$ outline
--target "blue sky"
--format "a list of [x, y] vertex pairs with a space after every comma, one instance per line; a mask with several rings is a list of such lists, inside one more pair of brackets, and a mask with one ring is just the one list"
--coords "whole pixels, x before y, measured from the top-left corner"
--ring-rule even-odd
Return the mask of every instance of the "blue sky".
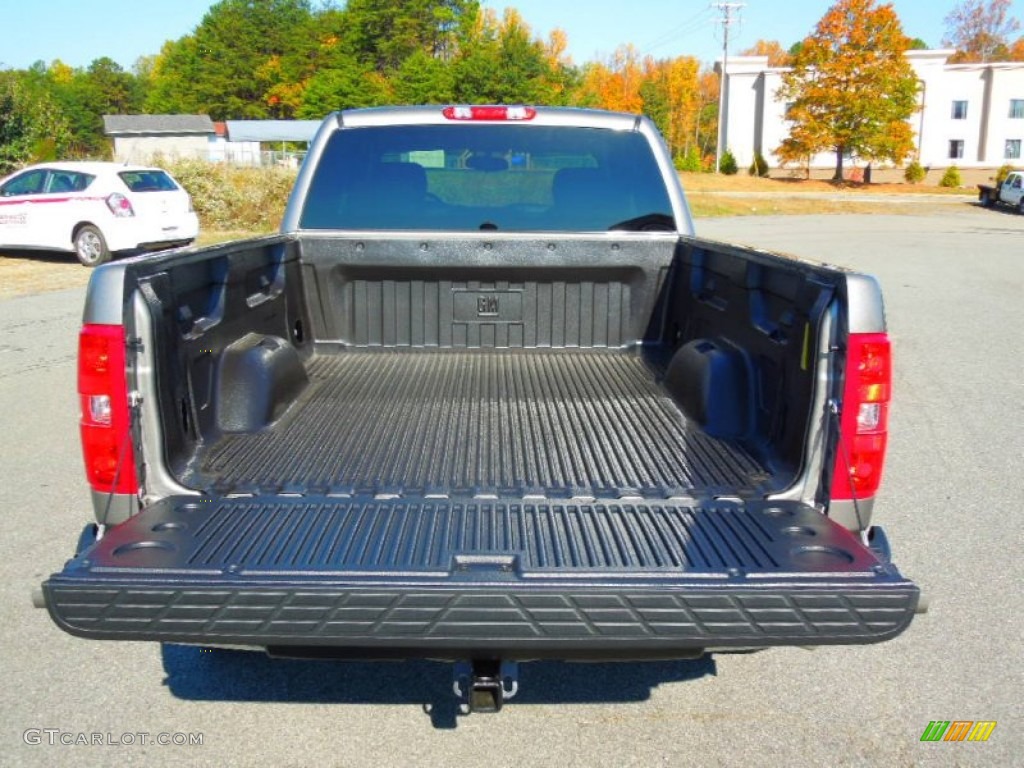
[[[73, 66], [83, 66], [105, 54], [129, 69], [139, 56], [157, 53], [164, 41], [190, 33], [213, 3], [209, 0], [148, 0], [144, 3], [122, 3], [94, 0], [0, 0], [0, 15], [5, 30], [0, 43], [0, 68], [24, 68], [39, 60], [48, 62], [58, 58]], [[555, 26], [567, 31], [571, 53], [577, 64], [608, 55], [620, 44], [631, 42], [644, 54], [666, 57], [688, 54], [710, 63], [721, 51], [720, 28], [712, 22], [719, 15], [703, 0], [520, 0], [514, 4], [537, 33], [544, 35]], [[807, 35], [830, 5], [832, 0], [748, 0], [740, 14], [741, 24], [733, 29], [731, 51], [738, 51], [760, 39], [777, 39], [786, 47]], [[931, 47], [938, 47], [944, 34], [943, 20], [958, 0], [895, 0], [894, 5], [908, 35], [924, 39]], [[501, 11], [507, 3], [497, 0], [483, 0], [485, 5]], [[1018, 19], [1024, 15], [1024, 0], [1017, 0], [1013, 10]]]

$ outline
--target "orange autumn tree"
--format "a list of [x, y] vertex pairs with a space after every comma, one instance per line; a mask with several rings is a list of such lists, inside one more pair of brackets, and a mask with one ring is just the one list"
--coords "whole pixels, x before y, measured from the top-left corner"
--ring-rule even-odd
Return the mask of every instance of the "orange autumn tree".
[[683, 155], [699, 141], [698, 123], [703, 105], [700, 84], [700, 65], [696, 58], [685, 56], [669, 59], [640, 58], [633, 46], [623, 46], [605, 63], [590, 63], [585, 69], [576, 102], [582, 105], [612, 110], [646, 114], [654, 121], [665, 137], [670, 149], [674, 155]]
[[788, 66], [791, 58], [789, 53], [784, 49], [778, 41], [758, 39], [754, 45], [742, 51], [740, 55], [747, 56], [764, 56], [768, 57], [768, 67], [781, 67]]
[[783, 162], [805, 161], [809, 156], [821, 151], [832, 150], [836, 155], [834, 180], [842, 180], [844, 155], [902, 163], [913, 151], [913, 133], [907, 119], [917, 110], [918, 80], [904, 54], [910, 43], [891, 4], [876, 5], [875, 0], [839, 0], [827, 12], [793, 58], [792, 69], [784, 74], [778, 96], [791, 105], [787, 117], [792, 123], [791, 134], [775, 152]]
[[582, 105], [623, 112], [641, 113], [643, 109], [643, 100], [640, 94], [640, 89], [643, 79], [643, 71], [636, 48], [630, 44], [618, 48], [606, 63], [594, 62], [587, 65], [584, 70], [582, 82], [579, 90], [578, 99]]
[[[945, 18], [947, 34], [943, 44], [956, 48], [956, 53], [949, 60], [954, 63], [1002, 61], [1013, 60], [1015, 54], [1009, 43], [1010, 36], [1020, 29], [1020, 22], [1011, 15], [1012, 0], [965, 0], [951, 11]], [[1021, 47], [1021, 38], [1015, 47]]]

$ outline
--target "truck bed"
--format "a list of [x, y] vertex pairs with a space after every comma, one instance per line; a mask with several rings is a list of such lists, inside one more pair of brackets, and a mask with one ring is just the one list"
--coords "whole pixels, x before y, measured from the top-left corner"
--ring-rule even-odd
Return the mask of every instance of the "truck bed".
[[192, 482], [222, 492], [270, 492], [472, 496], [476, 495], [615, 498], [633, 496], [649, 498], [753, 492], [766, 489], [772, 474], [739, 445], [707, 436], [691, 423], [659, 383], [657, 370], [633, 350], [409, 351], [352, 351], [316, 355], [307, 364], [310, 386], [277, 423], [259, 432], [226, 435], [201, 450], [199, 476]]

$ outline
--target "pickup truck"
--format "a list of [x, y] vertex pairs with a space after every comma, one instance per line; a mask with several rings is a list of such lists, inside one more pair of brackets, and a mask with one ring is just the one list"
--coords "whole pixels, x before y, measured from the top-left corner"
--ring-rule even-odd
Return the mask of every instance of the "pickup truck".
[[453, 685], [466, 710], [495, 710], [517, 690], [517, 663], [532, 660], [645, 660], [788, 646], [876, 643], [898, 636], [923, 607], [917, 586], [894, 567], [885, 533], [872, 517], [885, 457], [891, 389], [891, 354], [879, 285], [867, 275], [695, 237], [690, 212], [666, 147], [650, 120], [634, 115], [554, 108], [453, 106], [354, 110], [330, 115], [314, 139], [277, 235], [120, 261], [97, 268], [88, 287], [79, 353], [82, 446], [97, 521], [84, 527], [75, 555], [35, 596], [60, 628], [79, 637], [266, 649], [272, 656], [311, 658], [429, 658], [455, 662]]
[[1024, 172], [1014, 171], [1009, 173], [1001, 184], [997, 186], [979, 184], [979, 202], [986, 207], [992, 207], [999, 203], [1015, 208], [1019, 213], [1024, 214]]

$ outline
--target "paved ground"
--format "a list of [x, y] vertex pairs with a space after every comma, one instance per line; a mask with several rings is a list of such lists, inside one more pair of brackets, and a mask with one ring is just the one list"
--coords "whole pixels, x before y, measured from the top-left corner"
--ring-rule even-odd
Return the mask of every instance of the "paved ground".
[[[1019, 765], [1024, 749], [1022, 637], [1024, 529], [1024, 348], [1024, 216], [968, 209], [930, 217], [842, 216], [701, 220], [703, 235], [775, 248], [872, 271], [882, 278], [898, 360], [890, 461], [877, 516], [887, 524], [900, 566], [930, 594], [932, 610], [893, 643], [867, 648], [776, 651], [697, 662], [621, 665], [527, 665], [522, 672], [523, 693], [501, 715], [455, 718], [449, 705], [447, 668], [425, 663], [380, 666], [273, 662], [254, 654], [213, 653], [145, 644], [92, 643], [65, 636], [29, 605], [29, 589], [63, 562], [88, 511], [75, 433], [74, 347], [82, 290], [0, 301], [0, 407], [3, 445], [0, 466], [6, 532], [0, 538], [0, 765], [444, 765], [876, 765]], [[113, 734], [203, 732], [203, 746], [54, 746], [25, 744], [25, 730]], [[918, 737], [933, 719], [998, 720], [988, 744], [921, 744]], [[430, 716], [422, 706], [437, 701]]]

